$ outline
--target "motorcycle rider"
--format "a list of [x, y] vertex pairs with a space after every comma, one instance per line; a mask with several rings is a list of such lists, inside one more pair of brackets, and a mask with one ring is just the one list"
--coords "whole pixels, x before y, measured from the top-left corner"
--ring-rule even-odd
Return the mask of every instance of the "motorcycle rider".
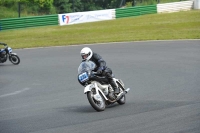
[[[1, 58], [3, 58], [5, 54], [5, 52], [2, 52], [0, 47], [0, 61], [1, 63]], [[1, 42], [0, 42], [0, 45], [3, 45], [5, 48], [6, 44]]]
[[95, 69], [98, 74], [104, 76], [106, 76], [110, 85], [113, 87], [115, 95], [116, 94], [120, 93], [119, 92], [119, 89], [114, 81], [112, 77], [112, 70], [106, 66], [106, 63], [102, 57], [98, 54], [94, 52], [88, 47], [84, 47], [80, 52], [81, 58], [82, 56], [82, 61], [88, 60], [89, 62], [89, 60], [94, 62], [97, 66], [97, 68]]
[[1, 42], [0, 41], [0, 45], [2, 45], [6, 46], [6, 44]]

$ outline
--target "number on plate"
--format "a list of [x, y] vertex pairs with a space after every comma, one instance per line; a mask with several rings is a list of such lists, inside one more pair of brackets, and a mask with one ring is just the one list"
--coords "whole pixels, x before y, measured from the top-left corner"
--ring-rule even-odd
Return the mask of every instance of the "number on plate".
[[81, 74], [80, 73], [79, 78], [80, 82], [84, 82], [84, 81], [88, 80], [88, 76], [86, 72], [85, 72]]

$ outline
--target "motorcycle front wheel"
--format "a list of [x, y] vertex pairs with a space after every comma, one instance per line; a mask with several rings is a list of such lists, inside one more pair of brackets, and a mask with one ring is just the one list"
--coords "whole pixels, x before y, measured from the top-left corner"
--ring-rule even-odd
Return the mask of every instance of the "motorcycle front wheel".
[[20, 62], [20, 58], [16, 55], [11, 55], [10, 54], [9, 59], [14, 65], [18, 65]]
[[101, 94], [100, 93], [99, 97], [97, 101], [94, 97], [95, 93], [96, 95], [95, 91], [94, 93], [95, 89], [92, 89], [91, 91], [87, 93], [87, 97], [89, 102], [93, 108], [97, 111], [104, 111], [105, 109], [105, 105], [106, 107], [105, 102], [105, 101]]

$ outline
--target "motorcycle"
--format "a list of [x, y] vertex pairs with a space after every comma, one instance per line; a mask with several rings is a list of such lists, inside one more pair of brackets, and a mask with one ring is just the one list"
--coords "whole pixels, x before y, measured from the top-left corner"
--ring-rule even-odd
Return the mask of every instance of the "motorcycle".
[[1, 44], [5, 46], [5, 48], [1, 49], [0, 50], [0, 63], [3, 63], [7, 61], [8, 58], [14, 65], [18, 65], [20, 63], [20, 59], [16, 53], [12, 53], [12, 48], [7, 46], [8, 45], [4, 43], [0, 43]]
[[78, 68], [78, 79], [79, 83], [86, 87], [84, 89], [84, 94], [87, 94], [87, 98], [91, 106], [97, 111], [104, 111], [107, 105], [110, 105], [116, 103], [116, 102], [121, 105], [125, 104], [126, 100], [126, 96], [125, 94], [131, 89], [129, 88], [125, 89], [125, 87], [123, 81], [120, 79], [118, 79], [113, 76], [113, 80], [114, 80], [117, 86], [120, 90], [120, 93], [118, 94], [114, 94], [114, 90], [110, 84], [109, 83], [106, 77], [101, 76], [96, 73], [98, 72], [94, 72], [95, 67], [96, 69], [96, 65], [94, 62], [90, 61], [85, 61], [81, 63]]

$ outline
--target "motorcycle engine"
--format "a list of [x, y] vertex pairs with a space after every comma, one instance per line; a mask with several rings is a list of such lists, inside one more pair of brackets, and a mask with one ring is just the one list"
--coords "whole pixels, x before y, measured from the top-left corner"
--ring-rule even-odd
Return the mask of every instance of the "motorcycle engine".
[[6, 52], [4, 51], [0, 53], [0, 62], [5, 62], [7, 58]]
[[115, 99], [114, 92], [113, 88], [110, 86], [109, 87], [109, 92], [108, 97], [110, 100], [114, 100]]

